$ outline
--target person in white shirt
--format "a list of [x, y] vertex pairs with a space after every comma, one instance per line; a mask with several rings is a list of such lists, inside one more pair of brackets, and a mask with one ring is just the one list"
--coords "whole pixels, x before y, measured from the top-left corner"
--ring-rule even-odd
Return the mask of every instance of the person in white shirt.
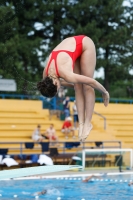
[[39, 124], [36, 129], [34, 131], [32, 135], [32, 139], [37, 142], [42, 142], [44, 138], [42, 137], [40, 132], [41, 126]]

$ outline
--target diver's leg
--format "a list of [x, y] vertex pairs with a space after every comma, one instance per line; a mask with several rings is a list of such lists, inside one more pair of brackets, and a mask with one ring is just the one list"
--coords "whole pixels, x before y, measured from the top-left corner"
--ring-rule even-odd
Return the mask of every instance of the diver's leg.
[[[85, 107], [84, 102], [85, 102], [83, 90], [83, 84], [77, 83], [75, 84], [74, 85], [75, 92], [76, 104], [78, 113], [79, 123], [79, 128], [78, 132], [79, 138], [80, 140], [81, 138], [83, 127], [85, 120]], [[74, 69], [74, 73], [79, 74], [81, 74], [80, 67], [79, 59], [78, 59], [75, 64]]]
[[[92, 115], [94, 110], [95, 98], [95, 92], [93, 88], [87, 85], [83, 84], [83, 90], [85, 101], [85, 121], [82, 136], [82, 141], [84, 141], [87, 137], [92, 128], [91, 119], [92, 119]], [[96, 62], [96, 55], [94, 43], [93, 44], [92, 40], [89, 40], [88, 45], [88, 49], [87, 49], [83, 52], [81, 56], [80, 63], [81, 74], [92, 78], [94, 73]], [[84, 43], [85, 41], [85, 37], [83, 41]]]

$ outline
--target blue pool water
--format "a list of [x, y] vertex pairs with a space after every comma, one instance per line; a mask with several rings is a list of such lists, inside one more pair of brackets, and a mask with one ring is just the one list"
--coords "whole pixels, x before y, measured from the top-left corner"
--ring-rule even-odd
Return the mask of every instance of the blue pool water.
[[[96, 178], [92, 179], [92, 181], [87, 183], [83, 183], [81, 177], [70, 178], [50, 179], [42, 179], [20, 180], [16, 180], [0, 181], [0, 199], [7, 200], [11, 199], [10, 200], [14, 199], [19, 200], [42, 199], [55, 200], [90, 200], [132, 200], [133, 198], [133, 186], [128, 187], [128, 182], [132, 179], [133, 181], [133, 177], [132, 175], [124, 176], [120, 175], [118, 176], [107, 176], [100, 180]], [[43, 190], [46, 189], [47, 193], [38, 197], [36, 196], [35, 192], [38, 192]]]

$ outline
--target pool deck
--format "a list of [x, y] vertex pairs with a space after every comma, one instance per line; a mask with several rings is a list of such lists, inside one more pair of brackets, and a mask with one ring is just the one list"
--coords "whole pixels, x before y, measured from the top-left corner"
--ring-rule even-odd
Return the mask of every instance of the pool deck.
[[61, 177], [66, 176], [85, 176], [95, 174], [101, 174], [106, 173], [111, 175], [112, 174], [133, 174], [133, 169], [130, 170], [122, 169], [122, 172], [119, 171], [119, 168], [114, 169], [104, 168], [100, 168], [102, 169], [96, 168], [98, 169], [90, 168], [92, 169], [87, 169], [83, 171], [74, 170], [64, 171], [53, 173], [43, 174], [42, 176], [47, 178], [48, 177], [50, 178], [51, 176], [51, 178], [56, 176], [56, 177], [60, 176], [58, 177], [63, 176]]
[[[127, 169], [123, 167], [121, 172], [118, 167], [112, 168], [108, 167], [110, 168], [103, 167], [105, 168], [87, 168], [84, 170], [76, 168], [74, 169], [71, 168], [71, 170], [61, 171], [58, 170], [58, 172], [51, 172], [48, 169], [49, 173], [46, 172], [41, 174], [40, 171], [45, 172], [41, 170], [42, 168], [41, 166], [41, 168], [38, 172], [40, 173], [35, 173], [36, 175], [33, 175], [34, 173], [30, 173], [33, 174], [28, 176], [27, 175], [23, 176], [18, 176], [18, 170], [16, 173], [16, 178], [15, 177], [14, 175], [10, 176], [12, 171], [10, 173], [10, 170], [5, 179], [8, 180], [12, 178], [13, 179], [44, 179], [50, 178], [50, 179], [54, 178], [58, 179], [59, 178], [70, 178], [83, 177], [81, 178], [87, 177], [92, 175], [99, 176], [107, 175], [111, 176], [118, 175], [132, 175], [133, 178], [133, 169]], [[62, 168], [61, 170], [63, 170]], [[2, 175], [3, 177], [3, 174]]]

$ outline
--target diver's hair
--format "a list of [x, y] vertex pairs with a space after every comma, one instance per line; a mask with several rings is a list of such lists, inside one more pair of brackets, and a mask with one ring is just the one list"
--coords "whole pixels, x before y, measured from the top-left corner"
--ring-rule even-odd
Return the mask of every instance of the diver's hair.
[[51, 98], [55, 96], [57, 92], [57, 86], [53, 84], [53, 80], [51, 78], [47, 77], [41, 81], [37, 83], [37, 88], [41, 93], [43, 96]]

